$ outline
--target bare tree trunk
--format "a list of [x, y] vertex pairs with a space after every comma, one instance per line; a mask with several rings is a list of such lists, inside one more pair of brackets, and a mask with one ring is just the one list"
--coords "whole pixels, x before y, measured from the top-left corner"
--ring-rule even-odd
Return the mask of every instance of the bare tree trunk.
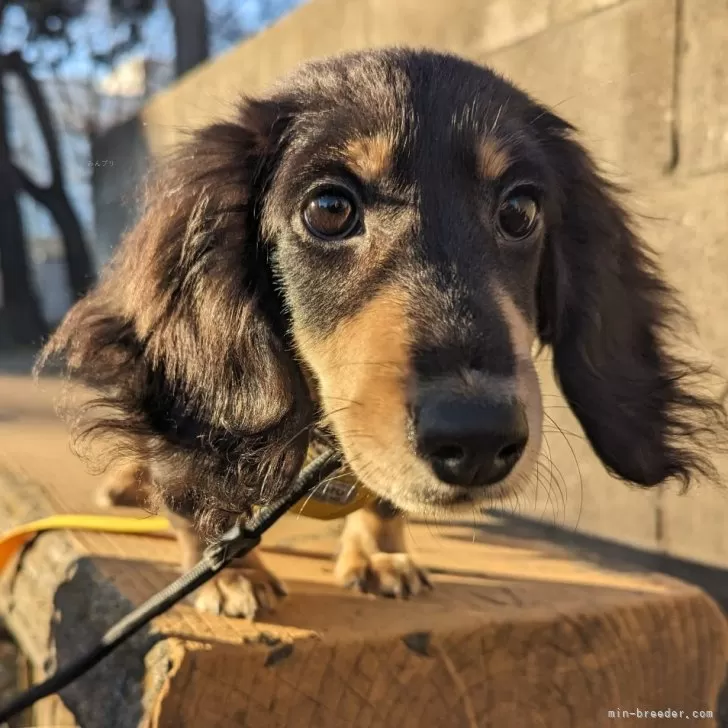
[[36, 292], [14, 184], [12, 180], [5, 91], [3, 75], [0, 71], [0, 273], [3, 291], [3, 305], [0, 309], [0, 345], [38, 345], [47, 331]]
[[95, 276], [93, 266], [82, 228], [65, 191], [65, 176], [60, 159], [58, 139], [48, 105], [39, 84], [32, 76], [20, 53], [14, 52], [0, 58], [0, 71], [15, 73], [20, 79], [31, 103], [43, 136], [51, 168], [51, 184], [47, 187], [39, 187], [18, 168], [13, 169], [16, 186], [29, 194], [38, 202], [47, 208], [54, 220], [60, 232], [65, 254], [69, 287], [74, 300], [82, 297], [95, 282]]
[[84, 239], [84, 234], [77, 216], [71, 205], [63, 187], [53, 182], [49, 187], [39, 187], [18, 168], [13, 165], [9, 177], [17, 190], [23, 190], [49, 211], [60, 232], [64, 248], [66, 266], [69, 286], [74, 300], [83, 296], [93, 284], [95, 280], [87, 248]]
[[167, 0], [173, 18], [176, 43], [176, 75], [179, 77], [206, 60], [209, 56], [208, 26], [206, 9], [204, 0]]

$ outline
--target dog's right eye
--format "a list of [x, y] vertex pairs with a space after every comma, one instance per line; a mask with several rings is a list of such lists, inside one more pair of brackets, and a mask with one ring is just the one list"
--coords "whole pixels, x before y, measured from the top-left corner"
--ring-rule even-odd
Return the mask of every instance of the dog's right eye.
[[357, 208], [351, 196], [344, 190], [336, 189], [318, 193], [308, 201], [303, 210], [303, 220], [306, 227], [311, 234], [323, 240], [340, 240], [349, 237], [356, 229], [359, 219]]
[[497, 223], [502, 233], [508, 240], [519, 241], [529, 236], [537, 226], [540, 210], [536, 195], [527, 185], [512, 190], [501, 203], [497, 215]]

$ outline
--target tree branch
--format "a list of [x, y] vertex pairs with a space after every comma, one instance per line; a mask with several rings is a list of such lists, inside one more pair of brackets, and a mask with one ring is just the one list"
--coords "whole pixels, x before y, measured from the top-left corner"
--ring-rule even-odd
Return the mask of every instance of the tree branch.
[[177, 78], [209, 58], [208, 22], [206, 6], [204, 0], [168, 0], [168, 6], [172, 16], [174, 25], [176, 49], [175, 58], [176, 72]]
[[23, 170], [12, 163], [3, 166], [2, 173], [10, 177], [11, 183], [16, 187], [24, 191], [40, 204], [47, 207], [49, 199], [52, 193], [51, 188], [41, 186], [35, 183]]
[[28, 68], [19, 51], [14, 51], [8, 54], [0, 56], [0, 73], [5, 72], [15, 73], [20, 79], [30, 100], [35, 115], [38, 121], [47, 151], [52, 175], [52, 182], [51, 187], [57, 186], [64, 187], [64, 175], [59, 155], [57, 139], [49, 108], [39, 84], [31, 75]]

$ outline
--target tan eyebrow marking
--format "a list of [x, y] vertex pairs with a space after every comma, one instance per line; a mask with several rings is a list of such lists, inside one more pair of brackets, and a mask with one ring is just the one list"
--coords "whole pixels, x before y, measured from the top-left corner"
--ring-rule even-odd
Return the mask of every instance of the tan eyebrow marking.
[[347, 144], [345, 152], [347, 160], [351, 165], [354, 171], [365, 181], [373, 181], [385, 175], [391, 168], [394, 156], [395, 144], [395, 137], [389, 133], [379, 133], [372, 136], [360, 137], [352, 140]]
[[498, 141], [491, 137], [487, 137], [479, 146], [476, 151], [479, 171], [484, 178], [491, 179], [496, 179], [502, 175], [506, 170], [510, 163], [510, 159], [508, 153]]

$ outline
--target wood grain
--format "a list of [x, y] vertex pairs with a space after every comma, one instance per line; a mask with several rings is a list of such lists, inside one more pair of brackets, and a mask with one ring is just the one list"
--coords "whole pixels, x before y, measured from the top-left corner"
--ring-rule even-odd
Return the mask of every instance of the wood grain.
[[[311, 728], [441, 726], [453, 727], [614, 726], [609, 709], [714, 710], [728, 655], [726, 622], [716, 604], [697, 588], [651, 572], [611, 570], [578, 560], [546, 543], [520, 540], [463, 525], [413, 524], [408, 535], [420, 562], [433, 570], [436, 589], [430, 594], [409, 602], [373, 599], [344, 591], [333, 585], [331, 557], [340, 525], [287, 516], [264, 542], [270, 567], [287, 582], [292, 594], [273, 621], [256, 624], [198, 613], [186, 604], [169, 611], [61, 695], [65, 704], [83, 728], [177, 727]], [[52, 532], [38, 538], [3, 582], [0, 612], [36, 668], [66, 662], [91, 643], [115, 620], [177, 576], [174, 541], [157, 537]], [[47, 401], [18, 398], [13, 419], [0, 423], [0, 528], [61, 510], [90, 510], [96, 482], [69, 453], [62, 428], [52, 417]], [[656, 725], [660, 722], [625, 718], [618, 725]], [[715, 726], [713, 721], [685, 721], [681, 724]]]

